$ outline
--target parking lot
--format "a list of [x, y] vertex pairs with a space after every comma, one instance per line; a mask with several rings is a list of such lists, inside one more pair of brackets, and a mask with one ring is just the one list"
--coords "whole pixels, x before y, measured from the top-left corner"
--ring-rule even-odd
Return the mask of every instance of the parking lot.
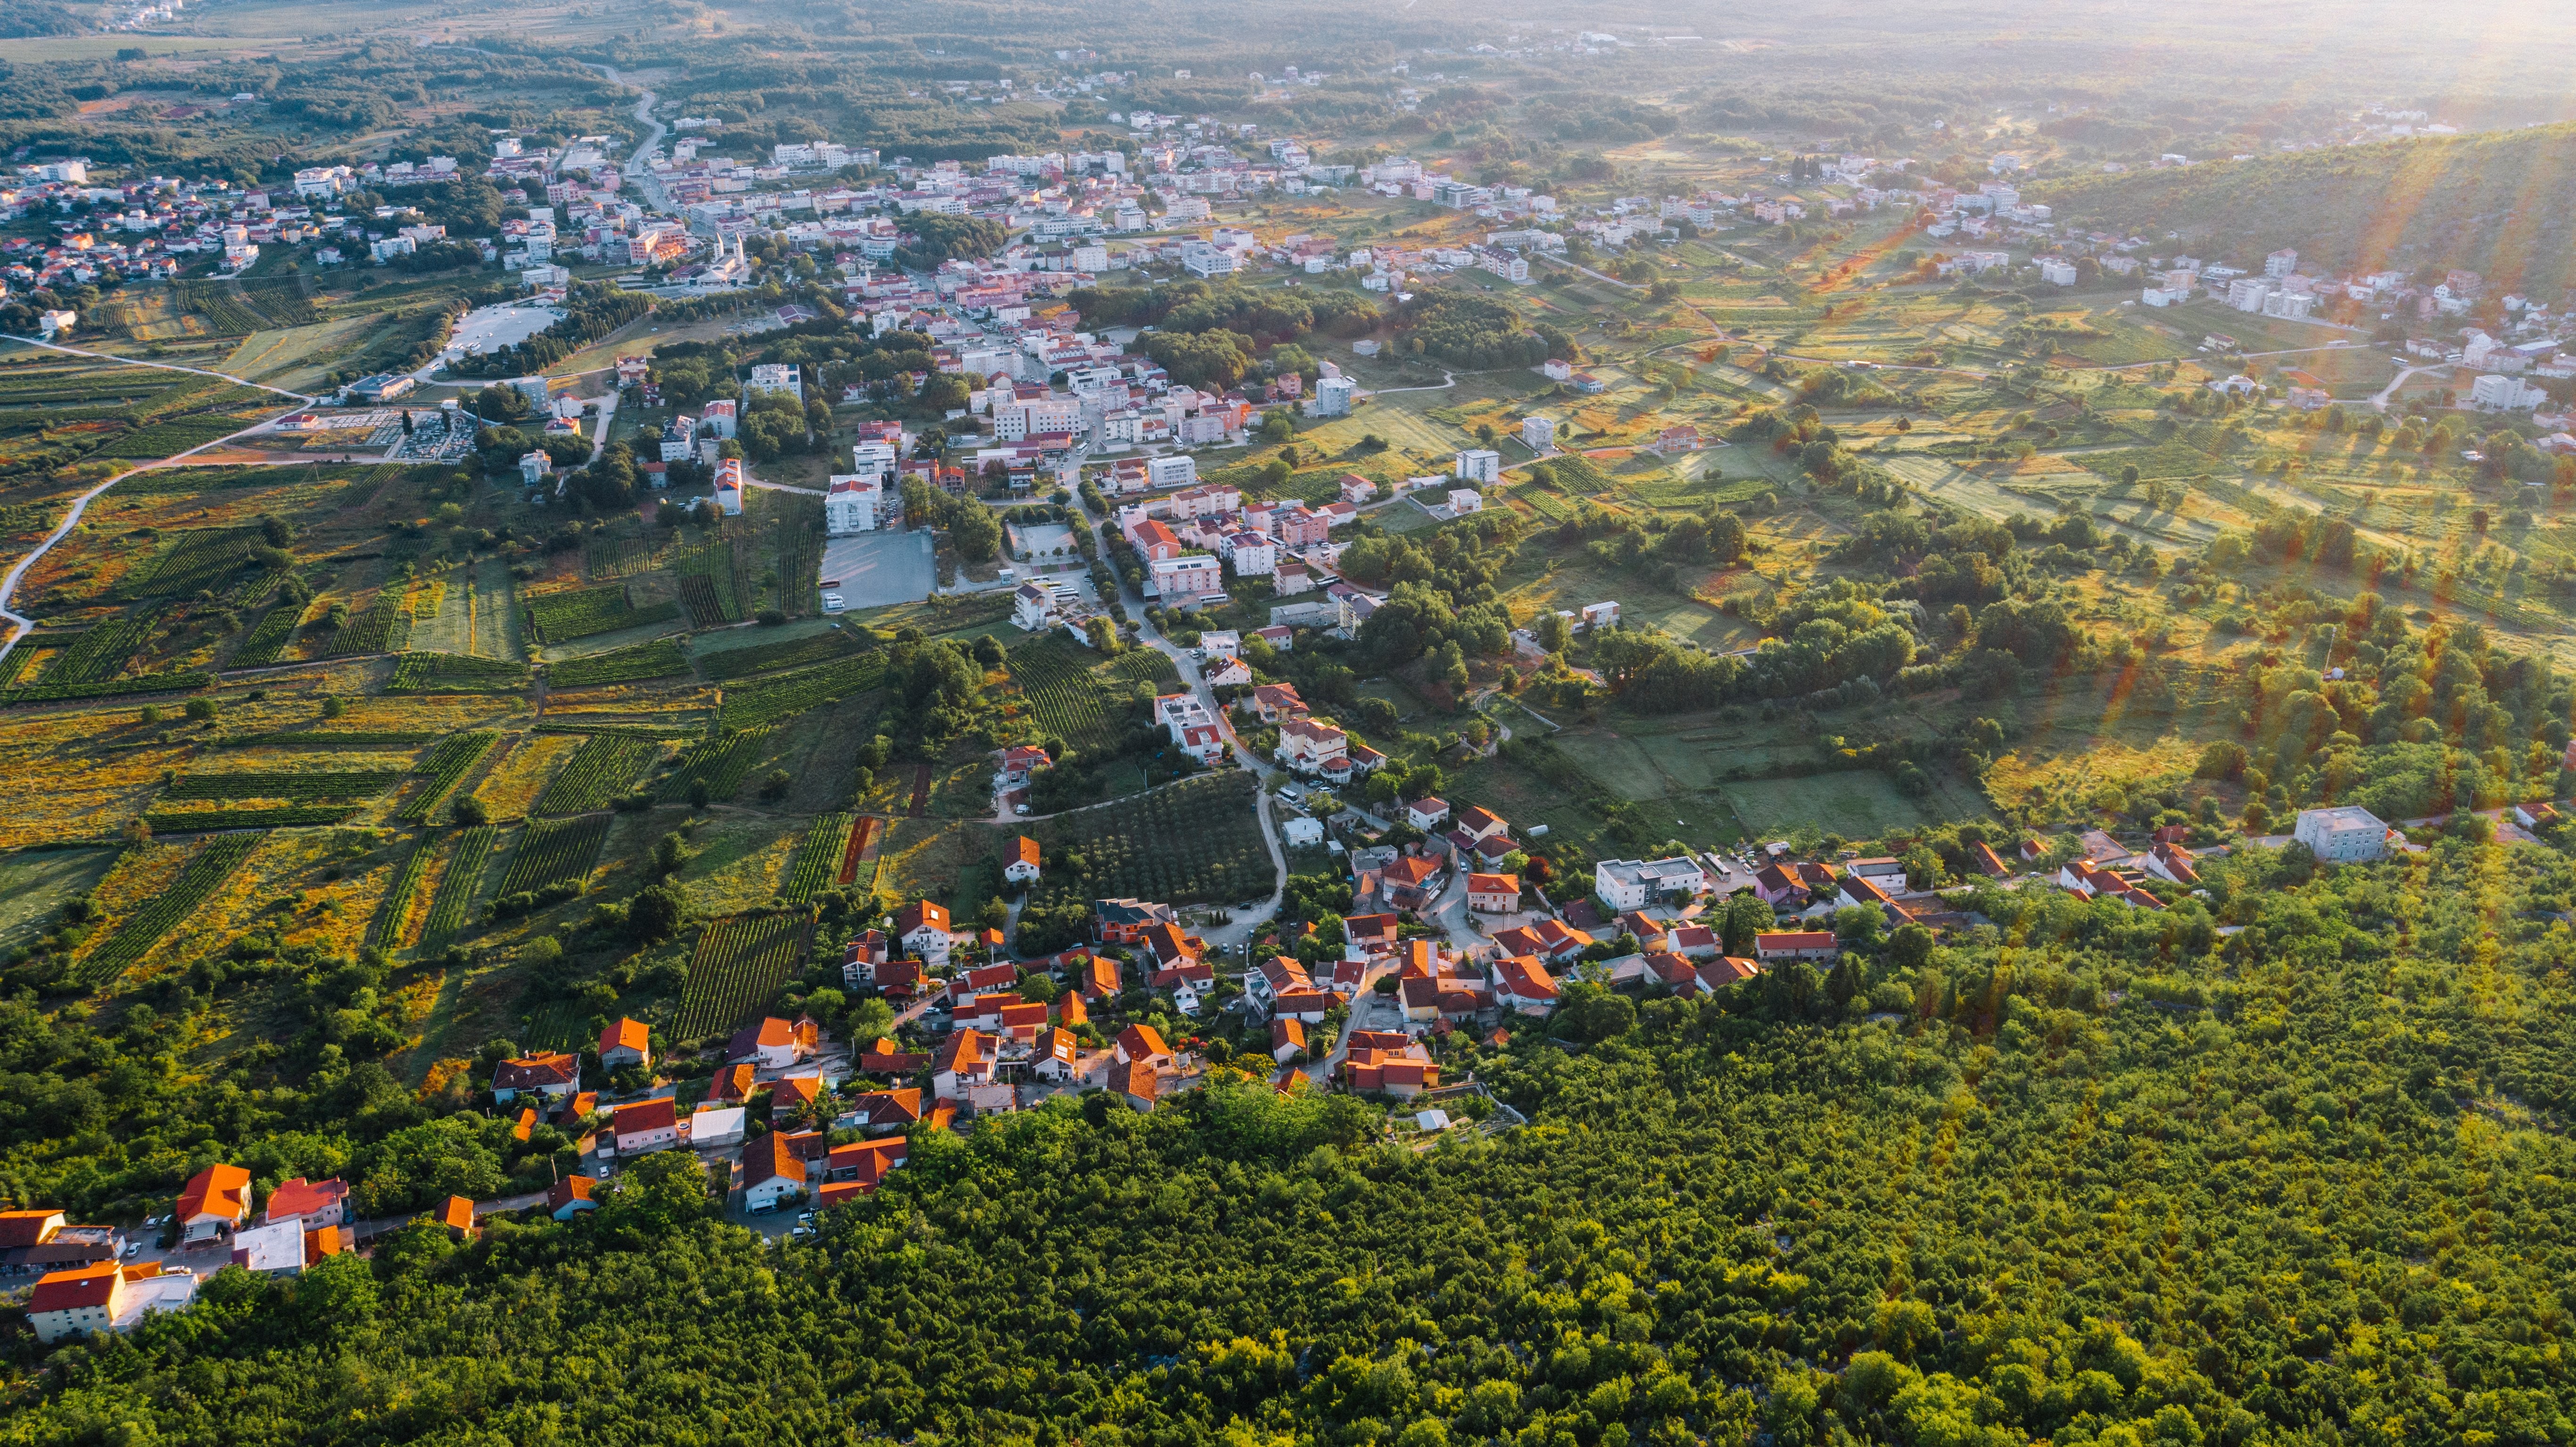
[[936, 583], [932, 535], [927, 531], [879, 531], [830, 538], [826, 541], [819, 576], [822, 593], [840, 595], [842, 611], [851, 611], [928, 599]]

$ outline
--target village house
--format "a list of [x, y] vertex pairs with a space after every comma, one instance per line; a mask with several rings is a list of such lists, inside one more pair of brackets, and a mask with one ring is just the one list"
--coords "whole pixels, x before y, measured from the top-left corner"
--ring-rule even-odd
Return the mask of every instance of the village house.
[[1559, 991], [1554, 978], [1538, 958], [1524, 954], [1505, 955], [1497, 963], [1495, 973], [1495, 998], [1503, 1007], [1525, 1014], [1543, 1015], [1554, 1007]]
[[766, 1017], [758, 1024], [736, 1032], [729, 1040], [726, 1058], [729, 1063], [751, 1063], [762, 1069], [783, 1069], [815, 1053], [819, 1046], [819, 1032], [811, 1019], [801, 1019], [793, 1023], [777, 1017]]
[[1755, 942], [1757, 958], [1766, 966], [1787, 960], [1832, 960], [1839, 952], [1838, 939], [1832, 931], [1787, 931], [1758, 933]]
[[651, 1060], [648, 1025], [630, 1018], [621, 1017], [603, 1030], [598, 1045], [598, 1055], [603, 1069], [613, 1071], [624, 1065], [649, 1067]]
[[1290, 719], [1280, 725], [1280, 741], [1274, 755], [1293, 772], [1309, 775], [1326, 772], [1329, 764], [1339, 760], [1347, 766], [1349, 743], [1347, 734], [1341, 728], [1304, 719]]
[[284, 1182], [272, 1192], [263, 1212], [263, 1224], [275, 1225], [299, 1223], [307, 1229], [346, 1224], [349, 1218], [348, 1198], [350, 1189], [345, 1182], [336, 1178], [315, 1182], [299, 1177]]
[[742, 1157], [745, 1210], [757, 1214], [773, 1211], [789, 1200], [805, 1193], [808, 1183], [808, 1168], [784, 1133], [773, 1132], [747, 1146]]
[[1173, 1068], [1177, 1062], [1176, 1055], [1152, 1026], [1139, 1023], [1129, 1025], [1119, 1033], [1114, 1045], [1114, 1060], [1121, 1066], [1142, 1065], [1159, 1071]]
[[680, 1134], [674, 1100], [668, 1096], [615, 1106], [612, 1112], [611, 1133], [617, 1155], [623, 1157], [666, 1149], [679, 1144]]
[[945, 965], [956, 942], [952, 919], [947, 908], [932, 901], [920, 900], [905, 906], [894, 915], [891, 933], [896, 941], [926, 964], [935, 968]]
[[1037, 841], [1027, 836], [1018, 836], [1012, 848], [1011, 862], [1004, 867], [1003, 874], [1006, 881], [1018, 884], [1034, 883], [1041, 878], [1041, 850]]
[[569, 1221], [578, 1214], [597, 1209], [598, 1203], [594, 1196], [596, 1181], [593, 1177], [575, 1174], [565, 1176], [550, 1187], [546, 1195], [545, 1210], [550, 1217], [559, 1222]]
[[1450, 809], [1446, 802], [1435, 797], [1425, 797], [1406, 806], [1405, 821], [1415, 829], [1427, 832], [1434, 830], [1450, 817]]
[[507, 1103], [523, 1092], [540, 1093], [549, 1097], [559, 1097], [575, 1093], [579, 1087], [580, 1057], [567, 1053], [543, 1053], [503, 1061], [494, 1068], [493, 1093], [496, 1101]]
[[1293, 683], [1257, 685], [1251, 696], [1251, 707], [1256, 716], [1265, 724], [1280, 724], [1309, 717], [1310, 712]]
[[962, 1100], [972, 1088], [992, 1082], [998, 1063], [996, 1042], [973, 1028], [961, 1028], [950, 1035], [932, 1055], [933, 1086], [936, 1097], [943, 1100]]
[[1472, 873], [1468, 875], [1466, 887], [1467, 903], [1470, 910], [1480, 913], [1497, 914], [1509, 913], [1517, 909], [1521, 890], [1519, 878], [1511, 874]]

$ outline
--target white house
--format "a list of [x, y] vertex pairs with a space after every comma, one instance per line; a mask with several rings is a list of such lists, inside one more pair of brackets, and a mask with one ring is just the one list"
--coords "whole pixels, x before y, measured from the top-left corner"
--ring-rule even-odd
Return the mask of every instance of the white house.
[[1040, 848], [1037, 841], [1027, 836], [1019, 836], [1013, 848], [1012, 860], [1003, 870], [1005, 880], [1015, 883], [1033, 883], [1041, 877]]
[[1453, 466], [1453, 475], [1456, 479], [1490, 485], [1498, 481], [1500, 473], [1500, 453], [1489, 449], [1470, 449], [1457, 452]]
[[2367, 810], [2357, 806], [2343, 806], [2299, 811], [2293, 837], [2308, 847], [2321, 862], [2357, 862], [2383, 859], [2387, 852], [2387, 826]]
[[1552, 449], [1556, 433], [1556, 424], [1553, 419], [1540, 414], [1532, 414], [1524, 419], [1521, 428], [1521, 441], [1534, 453], [1543, 454]]
[[1151, 489], [1183, 488], [1194, 486], [1198, 480], [1195, 457], [1177, 454], [1150, 458], [1146, 464], [1147, 483]]
[[1652, 861], [1616, 860], [1600, 862], [1595, 869], [1595, 889], [1604, 902], [1619, 910], [1637, 909], [1656, 899], [1676, 895], [1693, 895], [1706, 892], [1711, 886], [1702, 866], [1685, 856]]

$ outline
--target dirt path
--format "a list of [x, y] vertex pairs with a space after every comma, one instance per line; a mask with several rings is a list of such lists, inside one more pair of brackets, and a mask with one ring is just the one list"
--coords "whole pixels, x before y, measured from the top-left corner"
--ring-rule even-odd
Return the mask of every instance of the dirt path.
[[933, 785], [934, 775], [932, 768], [928, 763], [916, 765], [914, 790], [908, 808], [908, 817], [918, 819], [926, 816], [928, 802]]

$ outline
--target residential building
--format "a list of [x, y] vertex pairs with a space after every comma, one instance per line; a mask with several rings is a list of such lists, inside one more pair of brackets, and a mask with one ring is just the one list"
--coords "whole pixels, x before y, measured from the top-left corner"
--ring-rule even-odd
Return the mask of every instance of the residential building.
[[1498, 960], [1495, 973], [1495, 999], [1505, 1008], [1526, 1014], [1544, 1015], [1554, 1007], [1559, 991], [1553, 976], [1538, 958], [1526, 955], [1510, 955]]
[[1018, 836], [1014, 845], [1011, 862], [1004, 867], [1003, 873], [1006, 881], [1023, 884], [1036, 882], [1041, 876], [1041, 850], [1037, 841], [1027, 836]]
[[971, 1027], [954, 1031], [933, 1054], [932, 1075], [935, 1097], [944, 1100], [962, 1100], [973, 1087], [991, 1083], [998, 1064], [997, 1041]]
[[1512, 912], [1518, 908], [1521, 889], [1518, 876], [1510, 874], [1471, 873], [1467, 877], [1467, 902], [1470, 910], [1481, 913], [1500, 914]]
[[752, 1064], [757, 1069], [783, 1069], [813, 1054], [819, 1045], [817, 1026], [811, 1020], [803, 1019], [793, 1023], [777, 1017], [766, 1017], [758, 1024], [736, 1032], [729, 1041], [726, 1058], [729, 1064]]
[[806, 1191], [809, 1171], [784, 1132], [771, 1132], [745, 1149], [742, 1159], [745, 1209], [753, 1213], [767, 1213]]
[[603, 1069], [612, 1071], [624, 1065], [649, 1066], [651, 1062], [649, 1026], [625, 1016], [603, 1029], [598, 1046], [598, 1055]]
[[40, 1343], [50, 1345], [65, 1338], [99, 1332], [127, 1330], [154, 1311], [180, 1310], [193, 1303], [198, 1278], [186, 1271], [164, 1272], [157, 1261], [125, 1265], [112, 1261], [46, 1274], [38, 1280], [26, 1304], [27, 1322]]
[[2356, 805], [2299, 811], [2294, 832], [2295, 839], [2308, 847], [2319, 861], [2335, 863], [2371, 861], [2386, 858], [2388, 827], [2369, 811]]
[[1458, 452], [1453, 463], [1453, 475], [1456, 479], [1490, 485], [1500, 481], [1500, 453], [1489, 449], [1469, 449]]
[[567, 1175], [549, 1188], [546, 1197], [546, 1210], [551, 1217], [559, 1222], [567, 1221], [584, 1212], [597, 1209], [599, 1204], [594, 1195], [597, 1183], [594, 1178], [581, 1175]]
[[955, 938], [950, 915], [946, 907], [932, 901], [922, 900], [905, 906], [894, 917], [892, 933], [896, 941], [927, 964], [936, 967], [946, 965]]
[[1765, 966], [1785, 960], [1832, 960], [1840, 952], [1836, 934], [1829, 931], [1764, 932], [1756, 935], [1756, 955]]
[[680, 1133], [673, 1098], [660, 1097], [616, 1106], [612, 1113], [611, 1134], [617, 1154], [621, 1157], [669, 1148], [679, 1143]]
[[1290, 719], [1280, 725], [1281, 739], [1274, 755], [1294, 772], [1305, 773], [1324, 772], [1334, 761], [1347, 761], [1349, 746], [1348, 735], [1341, 728], [1304, 719]]
[[336, 1178], [316, 1182], [299, 1177], [284, 1182], [272, 1192], [264, 1210], [263, 1220], [267, 1225], [300, 1223], [307, 1229], [343, 1225], [349, 1220], [348, 1198], [349, 1188], [345, 1182]]
[[1637, 909], [1658, 899], [1690, 896], [1707, 892], [1712, 886], [1700, 864], [1685, 855], [1653, 861], [1613, 860], [1600, 862], [1595, 868], [1595, 889], [1605, 903], [1617, 910]]
[[1524, 418], [1520, 432], [1520, 436], [1524, 446], [1534, 453], [1543, 455], [1553, 449], [1557, 425], [1552, 418], [1539, 414], [1532, 414]]
[[507, 1103], [524, 1092], [543, 1094], [550, 1098], [571, 1095], [579, 1090], [580, 1057], [568, 1053], [548, 1052], [504, 1061], [494, 1068], [493, 1093], [497, 1102]]

